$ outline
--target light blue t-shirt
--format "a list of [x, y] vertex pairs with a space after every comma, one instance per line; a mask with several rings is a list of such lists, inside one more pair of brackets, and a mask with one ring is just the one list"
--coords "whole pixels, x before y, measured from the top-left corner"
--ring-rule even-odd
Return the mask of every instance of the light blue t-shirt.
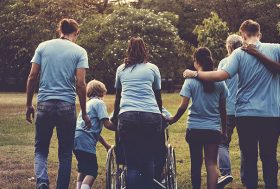
[[182, 96], [190, 98], [193, 101], [189, 108], [189, 113], [187, 123], [189, 129], [203, 129], [216, 130], [221, 131], [221, 125], [220, 112], [219, 105], [220, 99], [225, 99], [228, 95], [228, 90], [225, 82], [214, 82], [215, 88], [213, 92], [209, 93], [204, 92], [203, 84], [199, 80], [191, 78], [193, 79], [186, 79], [182, 87], [180, 94]]
[[[280, 117], [280, 87], [279, 82], [280, 84], [279, 74], [273, 74], [256, 58], [243, 51], [241, 48], [237, 48], [229, 57], [228, 64], [221, 69], [228, 72], [231, 78], [238, 74], [239, 79], [238, 86], [237, 98], [236, 107], [236, 117], [246, 116], [269, 117]], [[264, 43], [258, 42], [255, 47], [262, 53], [276, 62], [280, 62], [280, 44], [274, 44]]]
[[161, 90], [161, 78], [159, 70], [157, 66], [153, 64], [149, 63], [140, 63], [142, 64], [137, 64], [124, 69], [124, 64], [120, 65], [117, 70], [116, 75], [115, 89], [122, 89], [121, 95], [120, 110], [119, 114], [129, 111], [137, 111], [146, 112], [157, 113], [161, 114], [155, 96], [153, 89], [157, 90]]
[[96, 145], [98, 141], [103, 127], [102, 120], [107, 119], [109, 119], [109, 117], [106, 106], [103, 100], [96, 98], [91, 98], [87, 103], [87, 115], [89, 116], [92, 126], [89, 130], [82, 129], [85, 125], [80, 111], [77, 121], [75, 134], [74, 147], [75, 150], [79, 150], [84, 151], [90, 153], [96, 154]]
[[38, 97], [38, 102], [46, 101], [52, 99], [56, 99], [66, 101], [71, 103], [75, 103], [76, 95], [76, 68], [88, 68], [88, 59], [86, 50], [74, 43], [68, 40], [64, 39], [54, 39], [52, 40], [46, 41], [39, 44], [31, 61], [31, 63], [35, 63], [40, 65], [40, 79]]
[[[228, 79], [225, 81], [229, 91], [229, 95], [227, 99], [226, 107], [227, 111], [227, 115], [235, 115], [235, 110], [236, 98], [238, 87], [238, 75], [236, 74], [233, 78], [229, 79]], [[218, 68], [218, 70], [221, 70], [228, 62], [229, 57], [227, 57], [220, 61]]]

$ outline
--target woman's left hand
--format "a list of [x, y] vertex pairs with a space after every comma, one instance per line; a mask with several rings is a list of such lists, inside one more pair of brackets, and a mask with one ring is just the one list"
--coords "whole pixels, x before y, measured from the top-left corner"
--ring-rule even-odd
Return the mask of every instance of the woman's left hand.
[[196, 75], [196, 71], [193, 71], [188, 69], [183, 72], [183, 77], [186, 78], [192, 78]]

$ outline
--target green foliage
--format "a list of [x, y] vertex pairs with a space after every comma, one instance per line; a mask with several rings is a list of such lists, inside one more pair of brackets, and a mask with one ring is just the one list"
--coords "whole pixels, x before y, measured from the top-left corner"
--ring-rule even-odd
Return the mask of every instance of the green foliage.
[[150, 55], [150, 61], [155, 64], [158, 65], [161, 71], [162, 77], [174, 77], [178, 74], [181, 74], [181, 70], [185, 67], [185, 60], [184, 56], [186, 44], [180, 39], [177, 33], [177, 28], [171, 23], [177, 21], [177, 16], [170, 13], [156, 13], [150, 10], [145, 9], [121, 8], [106, 16], [96, 16], [88, 20], [83, 24], [81, 36], [78, 43], [85, 48], [88, 52], [90, 64], [91, 68], [89, 78], [97, 78], [112, 86], [112, 81], [114, 80], [116, 68], [123, 63], [124, 56], [127, 48], [128, 41], [131, 37], [138, 36], [143, 38], [146, 43], [147, 43]]
[[277, 30], [278, 30], [280, 36], [280, 22], [278, 22], [277, 26]]
[[204, 46], [209, 48], [212, 52], [213, 57], [217, 66], [220, 60], [224, 58], [226, 54], [225, 41], [228, 35], [229, 28], [227, 27], [227, 23], [222, 21], [217, 14], [218, 13], [212, 12], [209, 18], [204, 19], [202, 24], [197, 26], [196, 27], [194, 31], [194, 32], [198, 37], [199, 46]]

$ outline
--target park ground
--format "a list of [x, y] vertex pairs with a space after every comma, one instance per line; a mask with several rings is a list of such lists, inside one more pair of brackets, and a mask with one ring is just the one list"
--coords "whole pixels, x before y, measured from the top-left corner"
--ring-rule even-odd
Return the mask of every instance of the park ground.
[[[0, 93], [0, 189], [21, 189], [34, 188], [35, 185], [33, 168], [34, 140], [34, 124], [28, 124], [25, 120], [25, 94], [21, 93]], [[178, 189], [186, 189], [191, 188], [190, 169], [190, 158], [188, 146], [185, 140], [186, 121], [187, 113], [180, 120], [170, 128], [170, 143], [175, 147], [177, 162]], [[240, 179], [239, 169], [240, 167], [240, 159], [237, 135], [235, 131], [231, 145], [230, 150], [232, 166], [232, 173], [235, 181], [226, 188], [232, 188], [236, 189], [243, 188]], [[55, 189], [55, 184], [58, 160], [57, 155], [57, 139], [54, 133], [50, 147], [49, 162], [49, 173], [51, 189]], [[105, 172], [106, 150], [98, 143], [97, 153], [99, 168], [99, 175], [97, 178], [94, 188], [99, 189], [105, 189]], [[180, 101], [180, 96], [177, 94], [163, 94], [163, 102], [165, 107], [173, 114], [175, 113]], [[73, 157], [72, 175], [71, 178], [70, 188], [75, 189], [76, 173], [76, 161]], [[104, 98], [110, 113], [113, 109], [114, 97], [113, 95], [109, 95]], [[104, 129], [102, 135], [112, 144], [114, 144], [114, 133], [111, 132]], [[259, 188], [264, 188], [260, 160], [259, 163], [259, 176], [260, 180], [259, 184]], [[206, 176], [205, 169], [203, 166], [202, 176], [203, 188], [206, 188]], [[278, 148], [278, 157], [280, 157], [280, 151]]]

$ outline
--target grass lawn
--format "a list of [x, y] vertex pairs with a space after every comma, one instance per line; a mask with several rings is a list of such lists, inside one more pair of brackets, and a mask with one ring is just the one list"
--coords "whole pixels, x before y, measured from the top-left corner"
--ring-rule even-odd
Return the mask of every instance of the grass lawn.
[[[25, 120], [25, 94], [21, 93], [0, 93], [0, 188], [18, 189], [25, 188], [35, 188], [35, 181], [30, 177], [34, 177], [33, 166], [33, 158], [34, 150], [33, 146], [34, 142], [34, 125], [28, 124]], [[188, 146], [184, 139], [186, 127], [185, 123], [187, 114], [180, 121], [172, 126], [170, 130], [170, 143], [174, 146], [176, 151], [178, 178], [178, 188], [181, 189], [191, 188], [190, 175], [190, 159]], [[232, 184], [227, 187], [229, 188], [243, 188], [240, 179], [239, 169], [240, 165], [240, 159], [237, 136], [235, 131], [230, 149], [232, 168], [232, 172], [235, 179]], [[51, 184], [51, 188], [55, 188], [55, 184], [57, 169], [58, 158], [57, 157], [57, 140], [55, 132], [50, 146], [49, 163], [49, 175]], [[97, 153], [99, 168], [99, 175], [95, 183], [94, 188], [101, 189], [105, 188], [105, 172], [106, 150], [98, 143]], [[163, 98], [164, 106], [173, 114], [174, 114], [180, 102], [180, 98], [178, 94], [163, 94]], [[76, 161], [74, 157], [73, 159], [72, 174], [70, 188], [75, 188], [76, 172]], [[113, 110], [114, 96], [108, 95], [105, 98], [109, 113]], [[104, 129], [102, 135], [112, 144], [114, 144], [114, 133], [111, 132]], [[261, 165], [259, 161], [259, 176], [260, 180], [259, 184], [259, 188], [264, 188], [263, 183]], [[206, 176], [205, 169], [203, 166], [202, 176], [203, 184], [202, 188], [206, 188]], [[280, 152], [278, 148], [278, 158], [280, 154]]]

